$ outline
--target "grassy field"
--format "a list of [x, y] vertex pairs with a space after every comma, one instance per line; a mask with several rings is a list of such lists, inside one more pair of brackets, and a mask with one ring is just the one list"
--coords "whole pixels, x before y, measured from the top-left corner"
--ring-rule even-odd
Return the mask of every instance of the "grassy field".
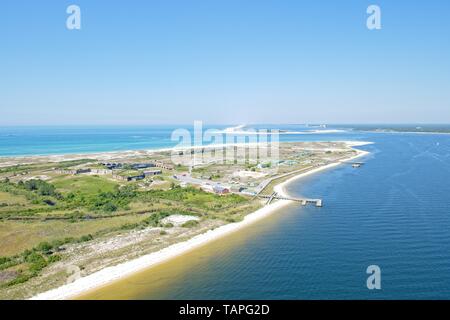
[[[191, 232], [199, 232], [206, 226], [202, 221], [222, 221], [221, 223], [239, 221], [248, 213], [259, 207], [258, 203], [237, 195], [221, 196], [205, 192], [195, 188], [183, 188], [172, 185], [170, 173], [153, 178], [157, 182], [156, 187], [142, 188], [143, 185], [152, 185], [152, 180], [125, 183], [116, 181], [110, 176], [54, 174], [54, 172], [45, 172], [46, 181], [35, 178], [43, 176], [42, 165], [32, 172], [29, 165], [25, 171], [19, 165], [14, 172], [27, 172], [28, 178], [20, 180], [4, 178], [0, 183], [0, 295], [12, 292], [19, 297], [27, 292], [28, 283], [38, 283], [35, 277], [50, 276], [53, 264], [69, 259], [72, 255], [65, 253], [68, 246], [76, 246], [80, 243], [88, 243], [110, 238], [116, 235], [160, 226], [159, 220], [171, 214], [195, 215], [202, 218], [200, 222], [185, 223], [177, 232], [177, 238], [181, 239]], [[147, 248], [157, 248], [161, 244], [150, 242]], [[102, 255], [90, 261], [98, 263], [106, 257]], [[118, 251], [116, 258], [130, 253], [126, 251]], [[167, 244], [176, 241], [167, 237]], [[58, 279], [64, 275], [59, 274]]]
[[75, 176], [67, 175], [63, 175], [65, 176], [60, 176], [51, 180], [52, 184], [57, 188], [57, 190], [64, 194], [64, 193], [75, 192], [87, 194], [93, 194], [103, 192], [110, 192], [114, 191], [115, 187], [119, 186], [119, 183], [112, 181], [111, 180], [101, 176], [91, 175]]
[[14, 195], [10, 193], [6, 192], [1, 192], [0, 190], [0, 204], [6, 204], [10, 206], [20, 205], [24, 205], [28, 203], [28, 202], [25, 196], [19, 195]]
[[119, 227], [125, 224], [136, 223], [144, 219], [143, 215], [133, 215], [131, 216], [124, 216], [94, 220], [72, 222], [60, 221], [45, 221], [27, 222], [5, 221], [0, 222], [0, 248], [1, 256], [9, 256], [21, 253], [26, 249], [30, 249], [36, 246], [40, 243], [46, 241], [50, 242], [68, 237], [78, 238], [85, 235], [97, 233], [101, 231]]

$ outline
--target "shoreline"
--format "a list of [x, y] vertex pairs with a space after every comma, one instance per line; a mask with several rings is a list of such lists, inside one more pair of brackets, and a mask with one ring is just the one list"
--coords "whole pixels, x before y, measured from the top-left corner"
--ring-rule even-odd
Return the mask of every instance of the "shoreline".
[[[208, 243], [240, 230], [248, 226], [273, 214], [282, 208], [292, 203], [292, 201], [286, 200], [279, 200], [271, 204], [263, 207], [245, 216], [242, 221], [235, 223], [230, 223], [198, 235], [188, 240], [174, 244], [160, 250], [114, 266], [108, 267], [81, 278], [73, 282], [36, 295], [30, 298], [32, 300], [62, 300], [75, 298], [87, 292], [125, 278], [135, 273], [155, 266], [187, 253]], [[365, 156], [370, 153], [362, 150], [354, 149], [358, 153], [351, 157], [316, 168], [294, 176], [285, 181], [278, 184], [273, 189], [283, 196], [288, 196], [285, 187], [295, 180], [341, 165], [343, 161], [348, 161]], [[351, 147], [371, 144], [371, 142], [347, 141], [346, 143]]]
[[[77, 160], [89, 158], [95, 160], [107, 160], [119, 156], [128, 156], [130, 157], [151, 155], [155, 153], [166, 152], [173, 152], [190, 150], [209, 149], [213, 149], [229, 147], [256, 147], [260, 145], [266, 146], [264, 143], [256, 142], [247, 143], [236, 142], [232, 143], [215, 143], [203, 145], [179, 145], [164, 147], [159, 147], [152, 149], [134, 149], [111, 151], [95, 151], [89, 152], [48, 154], [0, 155], [0, 168], [9, 165], [7, 161], [32, 161], [29, 163], [34, 163], [40, 161], [56, 162]], [[370, 144], [373, 142], [344, 140], [329, 141], [332, 142], [344, 142], [350, 147]], [[279, 144], [294, 143], [297, 141], [280, 141]], [[323, 142], [321, 141], [310, 141], [313, 142]]]

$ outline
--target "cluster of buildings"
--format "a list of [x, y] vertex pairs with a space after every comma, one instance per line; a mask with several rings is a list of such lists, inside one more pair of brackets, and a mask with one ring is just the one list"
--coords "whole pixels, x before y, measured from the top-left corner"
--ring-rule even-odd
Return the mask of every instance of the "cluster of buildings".
[[243, 193], [246, 189], [245, 187], [237, 185], [226, 186], [219, 183], [217, 183], [212, 185], [210, 184], [203, 184], [199, 187], [203, 190], [207, 192], [210, 192], [221, 195], [231, 193]]
[[55, 171], [60, 174], [68, 174], [75, 175], [85, 173], [90, 173], [91, 171], [91, 169], [87, 168], [81, 168], [79, 169], [56, 169]]
[[[60, 174], [65, 174], [76, 175], [85, 173], [100, 174], [104, 175], [111, 174], [113, 178], [124, 181], [135, 181], [144, 179], [147, 177], [162, 174], [162, 170], [160, 169], [172, 170], [173, 166], [164, 163], [160, 161], [154, 161], [156, 162], [142, 163], [114, 163], [116, 162], [99, 163], [105, 168], [89, 168], [55, 169], [56, 172]], [[140, 172], [132, 172], [132, 170], [140, 170], [147, 169], [150, 168], [157, 168], [159, 169], [147, 170]], [[127, 170], [131, 170], [128, 173]]]
[[154, 169], [156, 170], [149, 170], [137, 175], [127, 175], [113, 174], [113, 178], [120, 180], [127, 181], [136, 181], [145, 179], [147, 177], [162, 174], [162, 171], [158, 169]]
[[157, 167], [168, 170], [173, 170], [174, 168], [171, 164], [167, 164], [161, 161], [153, 161], [155, 162], [143, 163], [129, 163], [131, 164], [125, 163], [100, 163], [108, 169], [111, 170], [123, 169], [128, 168], [136, 170], [139, 170], [153, 167]]
[[230, 193], [230, 188], [219, 184], [209, 185], [211, 184], [203, 184], [199, 187], [203, 190], [207, 192], [210, 192], [222, 195], [222, 194], [226, 194]]

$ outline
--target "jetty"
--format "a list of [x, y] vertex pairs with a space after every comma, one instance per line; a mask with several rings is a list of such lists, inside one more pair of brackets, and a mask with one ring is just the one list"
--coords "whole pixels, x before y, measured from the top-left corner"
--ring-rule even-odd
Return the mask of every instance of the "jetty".
[[270, 204], [274, 199], [279, 200], [286, 200], [293, 201], [301, 203], [302, 206], [306, 206], [308, 204], [313, 204], [317, 207], [322, 207], [323, 203], [322, 199], [299, 198], [280, 196], [275, 192], [274, 192], [270, 195], [258, 195], [259, 198], [267, 199], [266, 205]]
[[341, 161], [341, 163], [348, 164], [349, 164], [354, 168], [358, 168], [365, 164], [364, 162], [360, 162], [346, 161]]

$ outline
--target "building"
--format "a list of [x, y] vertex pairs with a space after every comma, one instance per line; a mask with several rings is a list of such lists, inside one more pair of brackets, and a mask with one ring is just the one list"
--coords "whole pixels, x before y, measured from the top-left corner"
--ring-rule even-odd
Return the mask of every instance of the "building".
[[213, 191], [217, 194], [226, 194], [230, 192], [230, 189], [221, 185], [214, 185], [213, 187]]
[[91, 169], [91, 173], [95, 174], [104, 175], [112, 174], [112, 170], [106, 169]]
[[153, 167], [157, 166], [153, 163], [134, 163], [136, 164], [132, 164], [131, 167], [136, 170], [140, 169], [151, 168], [149, 167]]
[[154, 165], [157, 167], [168, 170], [173, 170], [174, 168], [174, 166], [169, 164], [167, 164], [161, 161], [155, 161]]
[[91, 171], [92, 170], [88, 168], [85, 168], [81, 169], [71, 169], [67, 170], [61, 169], [57, 169], [56, 172], [62, 174], [70, 174], [75, 175], [85, 173], [90, 173]]
[[145, 177], [150, 176], [162, 174], [162, 170], [150, 170], [148, 171], [144, 171], [144, 175]]
[[145, 176], [144, 174], [136, 175], [128, 175], [130, 176], [124, 175], [119, 175], [113, 174], [113, 178], [124, 181], [135, 181], [142, 180], [146, 177]]
[[145, 175], [143, 174], [139, 175], [133, 176], [128, 176], [127, 179], [127, 181], [134, 181], [143, 180], [145, 177]]
[[123, 167], [122, 163], [100, 163], [103, 165], [108, 169], [112, 170], [115, 169], [119, 169]]

